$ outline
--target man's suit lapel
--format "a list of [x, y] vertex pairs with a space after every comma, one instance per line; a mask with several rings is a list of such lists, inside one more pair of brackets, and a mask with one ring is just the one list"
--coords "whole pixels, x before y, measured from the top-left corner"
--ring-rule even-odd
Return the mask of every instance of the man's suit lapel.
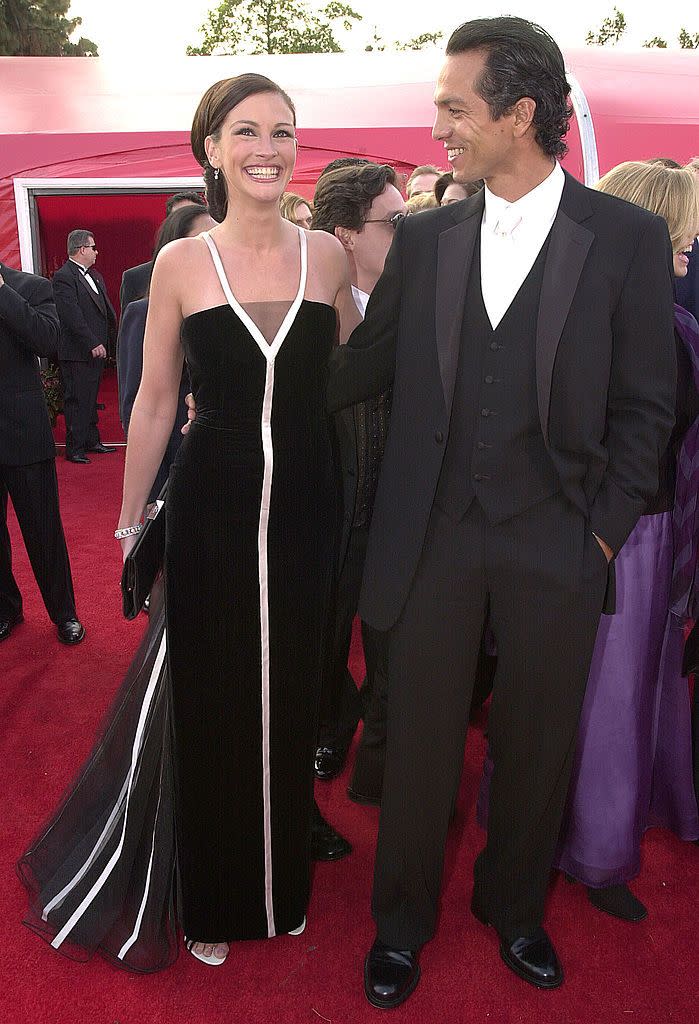
[[459, 354], [465, 299], [474, 248], [479, 234], [484, 202], [483, 195], [481, 191], [475, 196], [461, 204], [453, 212], [457, 223], [439, 234], [438, 247], [435, 318], [437, 350], [447, 415], [451, 412]]
[[540, 421], [545, 443], [549, 444], [549, 413], [553, 370], [558, 346], [589, 250], [594, 240], [594, 233], [581, 223], [593, 214], [586, 188], [566, 173], [566, 180], [558, 212], [551, 230], [541, 290], [537, 325], [536, 358], [537, 394]]

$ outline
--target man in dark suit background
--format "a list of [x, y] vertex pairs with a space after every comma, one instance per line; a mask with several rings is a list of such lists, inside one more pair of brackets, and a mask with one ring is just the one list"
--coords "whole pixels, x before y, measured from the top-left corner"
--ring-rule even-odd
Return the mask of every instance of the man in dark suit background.
[[471, 688], [484, 622], [487, 616], [497, 641], [498, 663], [488, 729], [494, 760], [487, 843], [476, 862], [472, 912], [499, 932], [501, 957], [516, 974], [540, 988], [554, 988], [564, 979], [555, 950], [542, 925], [546, 889], [568, 788], [579, 716], [600, 614], [613, 609], [614, 553], [622, 546], [657, 486], [659, 454], [669, 438], [674, 413], [675, 365], [672, 320], [671, 250], [666, 224], [646, 211], [581, 186], [558, 166], [571, 114], [563, 57], [549, 34], [521, 18], [470, 21], [453, 32], [437, 87], [434, 137], [443, 141], [456, 181], [485, 180], [485, 189], [463, 202], [408, 218], [400, 226], [363, 323], [333, 356], [329, 381], [330, 410], [365, 399], [393, 384], [392, 412], [368, 544], [359, 613], [369, 624], [388, 633], [388, 735], [372, 907], [378, 933], [365, 965], [365, 991], [372, 1004], [387, 1009], [407, 999], [419, 980], [418, 952], [435, 931], [448, 822], [462, 767]]
[[[123, 272], [119, 298], [120, 306], [120, 316], [123, 316], [124, 310], [130, 302], [144, 297], [148, 290], [152, 266], [152, 259]], [[186, 190], [174, 194], [166, 201], [166, 217], [176, 210], [187, 205], [194, 205], [206, 207], [206, 201], [201, 194], [193, 190]]]
[[68, 260], [53, 276], [53, 293], [61, 324], [61, 333], [58, 354], [64, 389], [64, 412], [66, 424], [66, 459], [77, 464], [90, 464], [86, 452], [106, 453], [116, 450], [101, 443], [97, 425], [97, 398], [104, 361], [116, 338], [116, 317], [102, 277], [93, 267], [98, 254], [93, 233], [85, 229], [75, 229], [69, 233], [67, 242]]
[[[338, 562], [334, 647], [320, 702], [318, 742], [315, 759], [316, 777], [329, 781], [341, 772], [362, 711], [362, 701], [347, 664], [362, 575], [370, 519], [389, 415], [390, 396], [384, 395], [378, 399], [341, 412], [335, 422], [340, 450], [343, 484], [344, 511]], [[406, 212], [395, 172], [390, 166], [361, 161], [322, 172], [314, 194], [313, 230], [323, 230], [335, 235], [345, 248], [355, 303], [363, 316], [369, 296], [381, 274], [396, 223]], [[378, 654], [373, 634], [365, 628], [362, 632], [367, 673], [362, 696], [368, 705], [374, 681]]]
[[11, 546], [7, 524], [7, 502], [11, 498], [34, 573], [50, 618], [56, 624], [59, 638], [65, 644], [78, 644], [86, 633], [77, 619], [70, 566], [60, 515], [55, 464], [55, 448], [43, 391], [37, 357], [54, 356], [59, 344], [59, 323], [50, 283], [43, 278], [17, 271], [0, 265], [0, 641], [5, 640], [22, 618], [22, 599], [12, 572]]

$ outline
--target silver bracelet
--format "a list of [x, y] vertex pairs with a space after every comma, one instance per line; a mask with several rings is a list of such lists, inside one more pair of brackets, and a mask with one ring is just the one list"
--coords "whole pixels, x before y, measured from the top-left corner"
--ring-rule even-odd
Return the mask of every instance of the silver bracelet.
[[142, 522], [134, 525], [121, 528], [114, 531], [114, 535], [115, 539], [120, 540], [137, 534], [141, 532], [143, 528]]

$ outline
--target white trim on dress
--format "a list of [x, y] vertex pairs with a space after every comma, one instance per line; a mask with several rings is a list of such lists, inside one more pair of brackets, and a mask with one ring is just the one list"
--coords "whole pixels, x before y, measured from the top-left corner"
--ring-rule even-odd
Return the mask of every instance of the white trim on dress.
[[216, 245], [207, 231], [202, 235], [208, 246], [226, 299], [259, 347], [267, 362], [261, 422], [261, 434], [264, 463], [263, 479], [258, 534], [258, 571], [260, 594], [262, 735], [265, 886], [265, 903], [269, 938], [276, 934], [273, 905], [273, 883], [270, 776], [270, 656], [268, 534], [274, 455], [271, 421], [274, 386], [275, 359], [295, 319], [304, 297], [307, 277], [307, 239], [304, 231], [299, 227], [300, 267], [300, 279], [297, 295], [270, 345], [259, 328], [237, 300], [230, 286]]

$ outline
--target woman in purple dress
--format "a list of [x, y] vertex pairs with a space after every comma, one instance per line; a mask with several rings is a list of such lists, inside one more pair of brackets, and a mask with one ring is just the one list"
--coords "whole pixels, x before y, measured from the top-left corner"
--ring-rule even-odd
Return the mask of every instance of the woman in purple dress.
[[[667, 826], [683, 840], [699, 839], [699, 818], [692, 780], [690, 692], [681, 672], [685, 622], [696, 615], [694, 588], [697, 558], [696, 498], [699, 474], [699, 328], [691, 315], [676, 305], [675, 324], [678, 370], [676, 422], [668, 448], [661, 462], [658, 492], [616, 558], [617, 614], [601, 619], [580, 724], [579, 745], [556, 866], [587, 886], [590, 901], [601, 910], [629, 921], [643, 920], [647, 911], [626, 884], [639, 873], [641, 837], [648, 826]], [[657, 163], [629, 162], [617, 166], [602, 178], [597, 188], [651, 210], [667, 221], [672, 242], [674, 274], [679, 278], [687, 274], [687, 253], [699, 228], [699, 189], [691, 171], [664, 167]]]

